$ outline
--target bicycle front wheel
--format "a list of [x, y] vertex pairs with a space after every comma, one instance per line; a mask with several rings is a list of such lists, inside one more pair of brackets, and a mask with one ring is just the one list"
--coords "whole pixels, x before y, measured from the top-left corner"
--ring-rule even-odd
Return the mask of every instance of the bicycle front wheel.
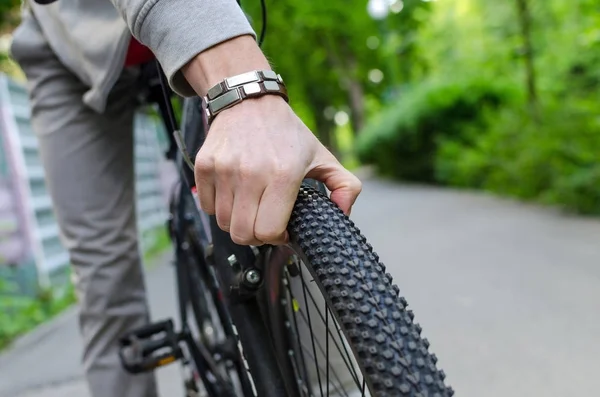
[[[291, 248], [297, 253], [313, 280], [301, 280], [304, 286], [314, 280], [325, 302], [324, 306], [312, 320], [307, 315], [292, 322], [306, 321], [306, 316], [311, 323], [320, 318], [326, 320], [327, 336], [325, 341], [320, 341], [321, 345], [335, 345], [328, 339], [340, 331], [352, 353], [346, 352], [348, 366], [352, 372], [351, 359], [360, 369], [351, 376], [356, 384], [353, 392], [337, 394], [342, 395], [428, 397], [448, 397], [453, 395], [453, 390], [444, 383], [445, 374], [436, 367], [437, 357], [429, 352], [429, 342], [421, 336], [421, 327], [413, 321], [413, 313], [407, 309], [407, 301], [399, 293], [399, 288], [392, 284], [392, 278], [360, 231], [348, 217], [322, 193], [304, 185], [300, 190], [288, 229], [292, 240]], [[320, 349], [313, 336], [312, 347], [296, 347], [296, 351], [304, 352], [304, 359], [293, 364], [297, 374], [306, 373], [311, 365], [306, 362], [315, 359]], [[335, 379], [323, 379], [318, 375], [318, 386], [312, 385], [306, 395], [330, 395], [329, 384], [335, 384]], [[302, 299], [308, 303], [311, 299], [295, 295], [297, 300]], [[334, 370], [325, 369], [327, 376], [334, 375]], [[310, 287], [303, 287], [304, 295]], [[316, 365], [317, 373], [322, 365]]]

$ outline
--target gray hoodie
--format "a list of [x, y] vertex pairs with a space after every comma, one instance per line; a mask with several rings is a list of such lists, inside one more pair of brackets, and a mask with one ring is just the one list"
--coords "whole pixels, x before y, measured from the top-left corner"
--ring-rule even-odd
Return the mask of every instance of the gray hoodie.
[[[84, 96], [84, 102], [100, 113], [105, 107], [107, 96], [122, 70], [131, 34], [152, 50], [161, 64], [174, 90], [185, 97], [195, 93], [182, 76], [181, 67], [202, 51], [228, 39], [246, 34], [255, 35], [245, 15], [235, 0], [59, 0], [52, 4], [43, 6], [29, 0], [29, 5], [50, 46], [62, 63], [91, 88]], [[28, 33], [17, 29], [15, 35]]]

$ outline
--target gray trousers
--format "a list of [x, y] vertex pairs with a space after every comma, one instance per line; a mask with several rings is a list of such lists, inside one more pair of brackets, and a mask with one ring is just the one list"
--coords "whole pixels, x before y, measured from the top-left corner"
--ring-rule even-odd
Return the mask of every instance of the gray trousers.
[[79, 322], [84, 347], [83, 364], [91, 394], [95, 397], [150, 397], [157, 396], [154, 374], [130, 375], [122, 369], [118, 357], [118, 340], [121, 335], [148, 322], [149, 315], [137, 238], [135, 207], [133, 156], [134, 83], [137, 75], [132, 71], [125, 71], [112, 92], [105, 113], [98, 114], [83, 104], [82, 97], [88, 88], [58, 60], [54, 52], [48, 45], [35, 19], [28, 15], [15, 35], [12, 52], [26, 74], [30, 96], [33, 128], [37, 136], [48, 188], [52, 198], [63, 241], [69, 251], [80, 305]]
[[[33, 127], [37, 135], [48, 188], [52, 197], [64, 244], [69, 250], [80, 307], [80, 329], [84, 344], [83, 365], [92, 397], [157, 397], [156, 384], [153, 374], [129, 375], [121, 367], [118, 357], [118, 340], [121, 335], [148, 322], [149, 316], [136, 231], [133, 159], [133, 122], [136, 73], [132, 70], [125, 70], [110, 95], [106, 111], [100, 115], [83, 104], [82, 97], [88, 88], [62, 64], [48, 44], [35, 19], [28, 15], [15, 35], [12, 52], [26, 74], [31, 103]], [[352, 390], [352, 381], [340, 355], [331, 350], [330, 357], [331, 366], [342, 368], [329, 395], [336, 396], [341, 382], [347, 391]], [[325, 331], [323, 323], [319, 324], [319, 313], [311, 308], [314, 330], [320, 345], [325, 346]], [[311, 355], [312, 343], [307, 325], [301, 322], [299, 328], [305, 353]], [[307, 364], [315, 393], [318, 385], [316, 370], [311, 364]], [[295, 296], [302, 297], [302, 286], [298, 284], [293, 286]], [[311, 286], [313, 294], [323, 306], [317, 289]], [[321, 370], [324, 374], [324, 356], [319, 352]], [[299, 298], [299, 305], [306, 311], [303, 301]]]

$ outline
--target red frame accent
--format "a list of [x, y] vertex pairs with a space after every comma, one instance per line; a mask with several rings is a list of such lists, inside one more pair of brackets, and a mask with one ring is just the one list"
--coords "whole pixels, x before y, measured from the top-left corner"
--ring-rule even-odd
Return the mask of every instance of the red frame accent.
[[142, 44], [133, 37], [131, 37], [129, 46], [124, 65], [126, 67], [134, 66], [151, 61], [155, 59], [154, 55], [150, 49]]

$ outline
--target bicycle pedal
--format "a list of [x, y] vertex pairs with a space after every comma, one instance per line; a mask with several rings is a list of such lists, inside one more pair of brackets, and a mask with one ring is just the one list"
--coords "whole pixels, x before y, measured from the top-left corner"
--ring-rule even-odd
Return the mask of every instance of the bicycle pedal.
[[174, 326], [172, 320], [167, 320], [150, 324], [132, 331], [120, 339], [120, 346], [119, 357], [124, 368], [131, 373], [139, 373], [151, 371], [159, 367], [170, 364], [182, 358], [184, 353], [179, 345], [180, 337], [174, 330]]

